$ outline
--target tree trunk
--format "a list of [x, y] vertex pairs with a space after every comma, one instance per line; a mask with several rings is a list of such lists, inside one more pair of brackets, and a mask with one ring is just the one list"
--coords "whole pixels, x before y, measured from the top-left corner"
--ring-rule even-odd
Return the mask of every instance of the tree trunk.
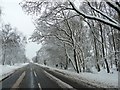
[[68, 57], [66, 55], [66, 61], [64, 69], [66, 69], [64, 70], [68, 69]]
[[66, 52], [66, 49], [65, 52], [66, 61], [64, 69], [68, 69], [68, 56]]
[[69, 63], [70, 61], [75, 71], [77, 71], [71, 59], [69, 57]]
[[114, 55], [115, 59], [115, 63], [117, 71], [118, 71], [118, 66], [117, 59], [116, 46], [115, 42], [114, 33], [112, 29], [111, 28], [112, 35], [113, 47]]
[[65, 64], [64, 69], [68, 69], [68, 60], [69, 60], [66, 47], [65, 42], [64, 44], [64, 49], [66, 60]]
[[106, 65], [107, 71], [107, 73], [111, 73], [110, 72], [109, 66], [105, 55], [104, 45], [104, 41], [102, 29], [102, 25], [100, 23], [100, 29], [101, 35], [102, 47], [102, 52], [104, 61]]
[[79, 54], [77, 55], [78, 57], [78, 63], [80, 73], [82, 70], [81, 69], [81, 65], [80, 64], [81, 58]]
[[2, 60], [2, 65], [5, 65], [5, 53], [3, 53]]
[[99, 59], [98, 61], [98, 55], [96, 42], [95, 36], [94, 39], [95, 51], [96, 63], [97, 71], [100, 72], [100, 67], [98, 63]]
[[6, 50], [6, 46], [5, 45], [3, 46], [2, 44], [2, 65], [5, 65], [5, 60]]
[[77, 57], [75, 56], [77, 56], [76, 51], [74, 48], [73, 52], [74, 50], [74, 58], [76, 69], [77, 73], [79, 73], [79, 70], [77, 61]]

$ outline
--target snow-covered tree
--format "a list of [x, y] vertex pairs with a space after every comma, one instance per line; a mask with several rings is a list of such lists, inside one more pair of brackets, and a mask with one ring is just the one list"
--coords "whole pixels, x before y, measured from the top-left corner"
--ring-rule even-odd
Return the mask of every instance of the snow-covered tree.
[[[26, 1], [28, 0], [21, 2], [20, 4], [25, 12], [26, 12], [35, 16], [35, 23], [36, 29], [33, 34], [31, 38], [33, 41], [42, 42], [49, 42], [49, 38], [54, 38], [58, 39], [61, 43], [60, 45], [65, 45], [64, 49], [65, 49], [67, 57], [73, 62], [73, 66], [75, 66], [75, 69], [78, 73], [83, 70], [84, 71], [90, 69], [95, 66], [99, 72], [101, 69], [101, 67], [106, 69], [109, 74], [110, 71], [110, 65], [113, 60], [112, 66], [114, 63], [118, 69], [118, 64], [119, 40], [120, 24], [119, 20], [120, 14], [120, 6], [119, 1], [115, 0], [116, 1], [108, 0], [103, 0], [100, 2], [91, 2], [87, 0], [85, 1], [87, 2], [83, 2], [80, 4], [76, 3], [69, 0], [65, 2], [54, 2], [46, 1], [46, 0], [43, 2], [42, 0], [36, 1]], [[110, 58], [110, 53], [114, 51], [114, 55], [111, 57], [116, 59], [114, 59], [114, 60]], [[112, 34], [112, 40], [109, 40], [111, 37]]]
[[[1, 27], [0, 29], [0, 62], [1, 64], [2, 56], [2, 36]], [[0, 6], [0, 8], [0, 23], [1, 21], [1, 17], [2, 11]]]
[[2, 60], [2, 32], [0, 30], [0, 64]]
[[17, 62], [21, 63], [19, 62], [24, 62], [26, 57], [25, 54], [25, 46], [24, 48], [25, 44], [24, 43], [22, 43], [26, 41], [23, 36], [22, 37], [20, 33], [17, 33], [19, 32], [15, 29], [17, 28], [12, 28], [10, 24], [6, 24], [2, 26], [2, 32], [1, 30], [2, 36], [1, 35], [2, 46], [1, 44], [2, 48], [2, 65], [8, 64], [11, 65], [15, 63], [19, 63]]

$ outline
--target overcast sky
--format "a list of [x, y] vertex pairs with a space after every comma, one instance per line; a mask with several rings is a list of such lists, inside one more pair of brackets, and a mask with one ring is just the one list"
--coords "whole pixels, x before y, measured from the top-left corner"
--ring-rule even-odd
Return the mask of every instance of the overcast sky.
[[[2, 8], [2, 12], [3, 10], [2, 15], [2, 19], [4, 22], [5, 23], [10, 23], [13, 27], [17, 27], [19, 31], [23, 33], [23, 34], [27, 36], [28, 39], [29, 37], [32, 33], [34, 30], [34, 25], [33, 25], [31, 17], [27, 15], [23, 12], [21, 6], [20, 8], [19, 2], [23, 1], [21, 0], [0, 0], [0, 5]], [[35, 57], [36, 51], [40, 49], [41, 45], [37, 45], [36, 43], [33, 43], [31, 42], [27, 44], [26, 49], [26, 53], [27, 57], [31, 59], [34, 55]]]

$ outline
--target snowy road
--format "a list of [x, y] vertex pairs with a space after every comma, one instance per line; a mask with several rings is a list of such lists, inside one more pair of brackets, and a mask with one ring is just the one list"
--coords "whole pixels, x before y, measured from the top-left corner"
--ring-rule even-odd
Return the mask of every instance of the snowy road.
[[[2, 88], [10, 88], [8, 89], [15, 88], [19, 88], [21, 90], [21, 88], [34, 88], [40, 90], [44, 89], [45, 88], [53, 88], [51, 89], [60, 88], [58, 89], [63, 88], [72, 89], [72, 90], [76, 88], [76, 89], [81, 88], [89, 88], [83, 84], [84, 83], [78, 84], [67, 78], [62, 76], [63, 75], [59, 75], [55, 73], [54, 73], [48, 69], [46, 68], [41, 68], [40, 66], [30, 63], [32, 64], [29, 64], [26, 66], [22, 68], [17, 70], [17, 71], [7, 78], [1, 82], [2, 84]], [[93, 90], [93, 88], [91, 89]]]

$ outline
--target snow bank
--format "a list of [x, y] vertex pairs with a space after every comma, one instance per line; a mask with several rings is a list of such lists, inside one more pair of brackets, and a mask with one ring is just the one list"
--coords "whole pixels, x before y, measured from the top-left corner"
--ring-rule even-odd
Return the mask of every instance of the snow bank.
[[56, 70], [62, 73], [64, 73], [65, 76], [67, 76], [71, 77], [77, 81], [75, 82], [79, 82], [78, 83], [82, 81], [83, 82], [96, 86], [102, 88], [118, 88], [118, 72], [113, 69], [111, 74], [110, 72], [109, 74], [105, 72], [107, 71], [103, 70], [105, 69], [101, 70], [101, 72], [97, 73], [99, 72], [95, 73], [86, 73], [88, 72], [82, 73], [77, 74], [79, 73], [77, 73], [65, 70], [59, 69], [54, 68], [42, 65], [40, 65], [40, 66], [48, 68], [53, 71], [57, 71]]
[[86, 83], [88, 83], [101, 88], [118, 88], [118, 73], [117, 72], [113, 74], [107, 74], [104, 69], [103, 71], [102, 71], [98, 73], [93, 73], [95, 74], [91, 73], [81, 73], [79, 74], [67, 71], [62, 70], [58, 70], [65, 73], [67, 74], [65, 75], [69, 75], [69, 76], [79, 80], [81, 80]]
[[20, 68], [27, 65], [29, 63], [26, 63], [22, 64], [15, 64], [14, 66], [6, 65], [0, 65], [0, 81], [11, 74], [16, 70], [19, 68]]

